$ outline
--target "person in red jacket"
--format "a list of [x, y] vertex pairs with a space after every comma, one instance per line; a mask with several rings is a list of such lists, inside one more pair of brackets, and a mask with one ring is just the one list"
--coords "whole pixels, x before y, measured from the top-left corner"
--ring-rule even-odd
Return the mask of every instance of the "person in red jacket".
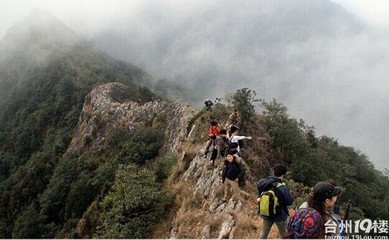
[[209, 133], [208, 136], [208, 140], [204, 150], [204, 158], [206, 158], [209, 151], [209, 149], [211, 146], [215, 147], [216, 145], [216, 139], [219, 134], [220, 136], [220, 130], [221, 130], [218, 124], [215, 120], [212, 120], [210, 123]]

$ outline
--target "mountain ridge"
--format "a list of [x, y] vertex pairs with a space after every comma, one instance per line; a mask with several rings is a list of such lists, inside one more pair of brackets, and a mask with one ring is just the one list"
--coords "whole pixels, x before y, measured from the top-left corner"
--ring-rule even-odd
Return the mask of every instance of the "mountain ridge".
[[[68, 53], [57, 52], [47, 65], [33, 66], [27, 72], [27, 76], [0, 106], [0, 149], [0, 236], [6, 238], [143, 238], [151, 236], [198, 238], [202, 237], [217, 238], [231, 237], [242, 238], [254, 238], [261, 227], [256, 215], [255, 192], [255, 183], [258, 178], [268, 176], [270, 168], [279, 163], [287, 164], [291, 171], [288, 182], [297, 194], [296, 207], [307, 195], [313, 183], [332, 177], [346, 187], [341, 205], [350, 197], [356, 207], [352, 214], [355, 219], [388, 215], [383, 206], [389, 191], [388, 181], [375, 170], [364, 155], [350, 148], [339, 145], [337, 141], [326, 136], [316, 137], [313, 128], [290, 117], [286, 108], [277, 102], [263, 103], [265, 111], [261, 114], [250, 112], [244, 134], [259, 137], [266, 137], [269, 142], [248, 141], [241, 155], [248, 167], [246, 189], [251, 197], [222, 202], [220, 176], [223, 160], [218, 158], [216, 166], [211, 166], [208, 160], [201, 157], [210, 119], [215, 117], [224, 128], [232, 107], [219, 103], [214, 105], [210, 111], [196, 109], [184, 102], [167, 101], [167, 93], [161, 97], [145, 86], [153, 86], [151, 76], [136, 66], [115, 60], [85, 44], [72, 46]], [[255, 108], [250, 100], [239, 102], [246, 98], [256, 101], [255, 96], [239, 95], [252, 92], [247, 90], [238, 90], [230, 102], [242, 112]], [[383, 192], [370, 192], [369, 186], [374, 182]]]

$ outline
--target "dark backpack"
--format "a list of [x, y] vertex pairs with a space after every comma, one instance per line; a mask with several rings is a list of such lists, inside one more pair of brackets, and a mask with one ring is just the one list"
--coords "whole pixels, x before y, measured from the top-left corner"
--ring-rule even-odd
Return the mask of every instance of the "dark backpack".
[[230, 142], [229, 140], [228, 144], [227, 151], [230, 150], [237, 149], [239, 145], [237, 142]]
[[272, 217], [276, 215], [277, 211], [276, 211], [278, 206], [280, 205], [280, 200], [279, 198], [280, 194], [278, 189], [283, 186], [285, 186], [285, 183], [279, 182], [274, 182], [267, 191], [263, 191], [260, 196], [260, 200], [258, 204], [258, 214], [262, 216], [268, 217]]
[[322, 229], [324, 224], [320, 214], [318, 211], [312, 208], [300, 208], [288, 219], [286, 229], [286, 238], [296, 239], [307, 238], [316, 238]]

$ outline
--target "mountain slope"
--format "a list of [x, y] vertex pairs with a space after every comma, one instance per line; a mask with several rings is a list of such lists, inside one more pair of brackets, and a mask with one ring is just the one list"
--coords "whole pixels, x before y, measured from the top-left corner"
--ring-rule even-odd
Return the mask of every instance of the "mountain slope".
[[[121, 82], [129, 86], [128, 98], [150, 99], [156, 97], [147, 89], [140, 86], [149, 84], [150, 76], [142, 70], [130, 64], [116, 61], [104, 54], [93, 49], [63, 24], [49, 16], [34, 13], [25, 20], [12, 28], [1, 42], [0, 46], [3, 54], [0, 63], [0, 129], [0, 203], [1, 221], [0, 228], [1, 236], [11, 238], [14, 224], [19, 215], [26, 213], [37, 214], [38, 197], [45, 189], [51, 178], [62, 155], [66, 150], [72, 138], [86, 95], [96, 86], [100, 84], [114, 81]], [[37, 227], [36, 231], [45, 231]], [[37, 237], [42, 235], [31, 235]]]
[[[0, 237], [7, 238], [143, 238], [154, 236], [196, 238], [204, 237], [215, 238], [219, 237], [254, 238], [262, 226], [256, 215], [255, 184], [259, 178], [267, 176], [271, 167], [279, 163], [287, 164], [291, 171], [288, 182], [296, 194], [296, 207], [304, 200], [311, 186], [316, 182], [332, 178], [347, 188], [339, 204], [343, 204], [350, 198], [356, 208], [352, 214], [354, 218], [368, 217], [385, 219], [389, 214], [385, 210], [389, 189], [388, 178], [376, 171], [364, 155], [351, 148], [339, 145], [334, 139], [325, 136], [316, 138], [313, 128], [290, 117], [286, 108], [276, 102], [263, 103], [265, 111], [262, 115], [250, 111], [243, 134], [268, 138], [268, 142], [257, 141], [247, 142], [242, 155], [248, 167], [246, 189], [250, 197], [222, 202], [220, 176], [222, 160], [213, 168], [200, 155], [207, 137], [208, 120], [213, 116], [224, 126], [232, 108], [216, 103], [212, 111], [199, 111], [184, 103], [163, 100], [144, 86], [150, 86], [151, 77], [142, 70], [132, 65], [116, 61], [104, 54], [96, 51], [84, 42], [78, 42], [63, 51], [53, 47], [44, 63], [33, 61], [9, 87], [5, 96], [1, 101], [0, 126]], [[234, 106], [240, 106], [239, 111], [255, 110], [249, 99], [242, 104], [236, 101], [244, 96], [232, 100]], [[0, 76], [12, 76], [14, 72], [3, 66]], [[0, 82], [5, 83], [10, 78], [1, 78]], [[373, 186], [383, 191], [370, 191]], [[7, 40], [14, 36], [20, 36], [11, 32]], [[41, 46], [46, 45], [37, 41], [35, 45]], [[59, 36], [53, 36], [53, 45]], [[33, 39], [26, 37], [25, 42]]]
[[4, 37], [0, 42], [0, 96], [6, 99], [11, 89], [25, 80], [29, 75], [28, 71], [36, 67], [45, 66], [50, 60], [67, 52], [75, 45], [84, 42], [81, 38], [63, 23], [47, 12], [36, 10], [29, 13], [31, 14], [9, 29]]

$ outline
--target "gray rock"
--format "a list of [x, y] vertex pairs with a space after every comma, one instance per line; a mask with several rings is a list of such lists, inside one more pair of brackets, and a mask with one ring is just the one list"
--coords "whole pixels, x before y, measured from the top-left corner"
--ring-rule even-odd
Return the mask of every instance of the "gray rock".
[[[124, 93], [128, 87], [120, 83], [115, 82], [98, 86], [91, 91], [87, 96], [76, 129], [77, 133], [72, 140], [66, 153], [69, 156], [76, 156], [90, 152], [99, 152], [104, 144], [109, 129], [121, 126], [128, 131], [128, 134], [133, 134], [136, 129], [149, 123], [154, 121], [158, 116], [162, 116], [167, 119], [163, 126], [165, 138], [164, 144], [161, 149], [161, 154], [175, 152], [181, 143], [186, 139], [187, 131], [187, 127], [191, 119], [197, 111], [183, 102], [178, 102], [174, 103], [165, 101], [154, 101], [141, 104], [126, 99]], [[93, 137], [92, 142], [87, 145], [83, 144], [86, 135]]]
[[210, 239], [211, 237], [211, 229], [210, 225], [206, 225], [203, 229], [202, 234], [202, 239]]
[[229, 238], [230, 233], [235, 225], [235, 220], [232, 215], [228, 215], [227, 219], [223, 222], [221, 227], [219, 233], [218, 239], [222, 239]]

